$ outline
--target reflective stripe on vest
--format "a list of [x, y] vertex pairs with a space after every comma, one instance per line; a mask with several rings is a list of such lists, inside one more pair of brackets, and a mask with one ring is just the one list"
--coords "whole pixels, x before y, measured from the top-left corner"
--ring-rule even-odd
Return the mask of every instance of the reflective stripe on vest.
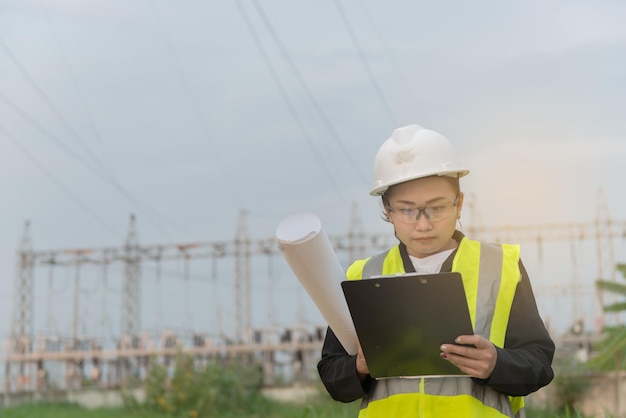
[[499, 418], [506, 417], [525, 418], [525, 411], [519, 401], [524, 398], [511, 398], [498, 392], [487, 386], [477, 384], [469, 377], [442, 377], [440, 378], [390, 378], [377, 380], [370, 396], [362, 401], [358, 418], [402, 417], [406, 418], [425, 417], [461, 417]]
[[[438, 416], [457, 416], [461, 410], [463, 416], [498, 417], [525, 417], [523, 397], [511, 397], [501, 394], [486, 386], [477, 384], [469, 377], [445, 377], [441, 378], [394, 378], [377, 380], [368, 398], [363, 398], [359, 417], [418, 416], [432, 416], [430, 412], [436, 412]], [[498, 244], [486, 244], [464, 238], [460, 242], [451, 269], [462, 274], [471, 319], [475, 334], [483, 336], [499, 347], [503, 347], [511, 307], [517, 284], [521, 278], [518, 265], [520, 251], [518, 245]], [[347, 278], [353, 280], [379, 275], [389, 275], [405, 272], [398, 245], [388, 251], [354, 263], [347, 271]]]

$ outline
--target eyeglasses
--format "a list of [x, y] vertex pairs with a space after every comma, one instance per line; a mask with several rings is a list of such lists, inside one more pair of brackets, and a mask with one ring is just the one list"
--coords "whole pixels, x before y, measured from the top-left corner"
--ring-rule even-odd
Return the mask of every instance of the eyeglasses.
[[422, 213], [423, 213], [427, 220], [434, 222], [448, 218], [454, 211], [454, 207], [457, 206], [460, 196], [459, 195], [453, 200], [443, 200], [434, 205], [414, 208], [394, 208], [388, 205], [387, 207], [392, 217], [396, 221], [408, 224], [413, 224], [417, 223]]

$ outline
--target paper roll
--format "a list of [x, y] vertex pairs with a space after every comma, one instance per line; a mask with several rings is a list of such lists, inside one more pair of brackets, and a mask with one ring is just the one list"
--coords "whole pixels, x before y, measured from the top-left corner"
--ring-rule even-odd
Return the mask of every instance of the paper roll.
[[357, 336], [340, 284], [345, 278], [345, 273], [339, 262], [330, 242], [323, 230], [319, 219], [311, 213], [301, 213], [285, 219], [278, 226], [276, 232], [276, 240], [282, 253], [292, 270], [316, 305], [318, 309], [345, 349], [350, 354], [357, 354]]

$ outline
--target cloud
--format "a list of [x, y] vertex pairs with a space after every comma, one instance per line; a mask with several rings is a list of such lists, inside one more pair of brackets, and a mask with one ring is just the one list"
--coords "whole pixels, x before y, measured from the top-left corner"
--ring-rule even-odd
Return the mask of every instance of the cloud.
[[[310, 3], [262, 2], [266, 15], [339, 136], [347, 154], [330, 133], [252, 7], [247, 8], [294, 107], [313, 139], [307, 144], [233, 3], [192, 1], [182, 3], [148, 2], [45, 0], [49, 23], [40, 2], [9, 0], [0, 4], [0, 36], [91, 148], [133, 196], [204, 239], [233, 237], [239, 208], [250, 210], [250, 234], [271, 235], [282, 217], [306, 209], [319, 215], [329, 233], [345, 233], [351, 226], [351, 202], [359, 203], [365, 231], [390, 230], [379, 218], [377, 199], [368, 196], [374, 154], [393, 129], [333, 2]], [[593, 220], [599, 186], [604, 186], [616, 218], [625, 217], [623, 196], [626, 90], [626, 34], [622, 20], [626, 3], [615, 1], [530, 1], [519, 3], [485, 0], [474, 4], [466, 1], [418, 2], [394, 0], [365, 4], [381, 38], [376, 39], [364, 13], [354, 2], [344, 6], [367, 60], [399, 124], [418, 123], [443, 133], [457, 145], [472, 173], [461, 182], [488, 225]], [[6, 204], [1, 260], [10, 279], [24, 218], [32, 219], [35, 247], [87, 246], [123, 242], [111, 237], [10, 144], [0, 138], [0, 195]], [[137, 212], [142, 243], [164, 240], [147, 219], [150, 211], [139, 208], [3, 106], [0, 122], [77, 196], [124, 234], [131, 210]], [[0, 52], [0, 90], [72, 148], [81, 150], [7, 57]], [[5, 304], [1, 316], [10, 317], [10, 304]], [[176, 232], [171, 240], [190, 238]]]
[[[618, 192], [620, 179], [626, 174], [623, 163], [626, 157], [626, 138], [599, 138], [592, 140], [552, 141], [532, 140], [515, 140], [503, 142], [466, 157], [465, 164], [471, 169], [471, 173], [464, 182], [476, 201], [476, 205], [482, 213], [482, 222], [494, 226], [508, 224], [525, 224], [559, 222], [589, 222], [594, 219], [599, 187], [611, 192]], [[620, 171], [612, 173], [612, 169]]]

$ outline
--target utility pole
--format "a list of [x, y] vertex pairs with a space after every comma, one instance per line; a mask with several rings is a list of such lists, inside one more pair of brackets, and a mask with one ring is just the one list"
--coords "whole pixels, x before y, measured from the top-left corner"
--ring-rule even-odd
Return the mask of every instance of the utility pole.
[[73, 311], [72, 328], [72, 332], [73, 346], [77, 348], [78, 346], [78, 326], [79, 306], [80, 276], [80, 259], [77, 259], [75, 270], [74, 284], [73, 297]]
[[363, 225], [358, 208], [358, 204], [354, 201], [352, 208], [352, 217], [348, 234], [349, 248], [349, 257], [348, 264], [358, 259], [364, 258], [365, 248], [365, 235]]
[[235, 302], [234, 300], [235, 312], [235, 340], [240, 343], [244, 341], [245, 334], [250, 328], [250, 299], [249, 295], [250, 287], [250, 273], [249, 269], [250, 249], [250, 242], [247, 223], [247, 215], [245, 210], [240, 210], [236, 236], [234, 244], [234, 262]]
[[33, 270], [34, 258], [32, 250], [32, 246], [30, 230], [30, 222], [26, 220], [20, 246], [17, 255], [17, 272], [15, 280], [14, 301], [14, 308], [12, 322], [11, 337], [15, 342], [22, 337], [33, 338]]
[[129, 229], [126, 242], [124, 249], [125, 275], [124, 280], [122, 300], [121, 329], [121, 333], [130, 336], [138, 334], [141, 327], [140, 321], [141, 317], [140, 300], [141, 302], [140, 285], [140, 265], [141, 257], [137, 231], [135, 215], [131, 213]]
[[[25, 221], [23, 234], [17, 256], [17, 271], [15, 279], [14, 300], [14, 307], [11, 328], [10, 342], [11, 346], [10, 350], [15, 353], [25, 355], [33, 351], [33, 287], [33, 277], [34, 255], [32, 249], [32, 244], [30, 230], [30, 221]], [[24, 390], [27, 363], [19, 362], [18, 390]], [[4, 390], [6, 392], [11, 388], [11, 365], [8, 361], [5, 365]]]

